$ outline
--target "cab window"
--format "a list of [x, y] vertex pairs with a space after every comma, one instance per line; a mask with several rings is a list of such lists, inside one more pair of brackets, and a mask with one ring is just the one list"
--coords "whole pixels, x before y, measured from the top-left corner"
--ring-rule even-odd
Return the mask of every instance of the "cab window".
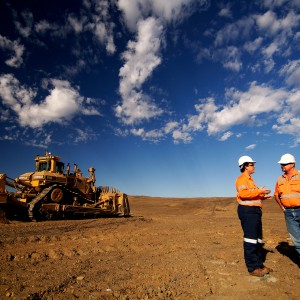
[[49, 167], [47, 163], [48, 162], [40, 162], [39, 165], [38, 171], [49, 171]]
[[56, 165], [56, 173], [60, 173], [63, 174], [64, 170], [64, 164], [60, 162], [57, 162]]

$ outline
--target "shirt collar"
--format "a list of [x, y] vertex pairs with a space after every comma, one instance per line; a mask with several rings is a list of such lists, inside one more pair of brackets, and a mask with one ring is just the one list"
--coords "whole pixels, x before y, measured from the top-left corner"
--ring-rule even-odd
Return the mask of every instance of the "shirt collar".
[[[294, 169], [291, 177], [295, 176], [295, 175], [299, 174], [299, 171], [296, 169]], [[286, 177], [287, 177], [287, 175], [285, 173], [281, 176]]]
[[252, 179], [251, 175], [246, 172], [243, 172], [242, 175], [248, 179]]

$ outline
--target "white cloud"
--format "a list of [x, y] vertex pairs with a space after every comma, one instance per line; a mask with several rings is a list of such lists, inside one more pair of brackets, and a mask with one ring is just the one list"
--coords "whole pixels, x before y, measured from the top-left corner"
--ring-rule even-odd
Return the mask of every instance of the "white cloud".
[[294, 135], [299, 138], [300, 138], [300, 133], [299, 135], [300, 129], [300, 118], [292, 118], [286, 123], [277, 125], [273, 125], [273, 129], [277, 131], [278, 133], [283, 134], [287, 134]]
[[240, 50], [236, 47], [231, 46], [224, 49], [224, 53], [221, 55], [223, 56], [222, 61], [223, 66], [227, 69], [238, 72], [242, 68], [242, 64], [240, 56], [241, 55]]
[[165, 125], [164, 130], [164, 132], [167, 134], [173, 131], [178, 128], [179, 124], [178, 122], [172, 121], [173, 122], [169, 122]]
[[[285, 107], [294, 107], [299, 98], [297, 93], [292, 94], [282, 89], [273, 89], [265, 85], [259, 85], [254, 81], [250, 86], [248, 91], [242, 92], [232, 88], [227, 90], [226, 96], [228, 104], [222, 107], [218, 107], [215, 103], [214, 98], [202, 99], [199, 104], [195, 105], [196, 114], [187, 116], [185, 124], [179, 124], [176, 122], [169, 122], [166, 127], [165, 134], [171, 134], [175, 143], [183, 142], [187, 143], [192, 141], [192, 133], [206, 130], [209, 135], [216, 135], [222, 133], [219, 141], [225, 141], [233, 135], [233, 131], [227, 130], [239, 124], [248, 124], [252, 126], [259, 126], [263, 118], [260, 121], [260, 115], [266, 113], [274, 113], [274, 119], [276, 115], [282, 116]], [[236, 134], [237, 139], [242, 134]], [[298, 107], [300, 112], [300, 101]]]
[[87, 105], [86, 101], [75, 88], [71, 87], [70, 83], [67, 81], [53, 79], [48, 81], [52, 88], [49, 89], [49, 95], [37, 105], [33, 100], [37, 93], [33, 90], [21, 85], [19, 81], [11, 74], [7, 74], [0, 77], [0, 95], [3, 104], [17, 115], [19, 124], [22, 126], [27, 126], [33, 128], [43, 127], [46, 123], [63, 123], [72, 119], [76, 115], [100, 115], [95, 106]]
[[135, 135], [133, 136], [138, 136], [142, 138], [142, 140], [146, 140], [150, 141], [155, 142], [159, 141], [164, 135], [160, 130], [155, 130], [145, 131], [144, 128], [140, 128], [138, 129], [131, 129], [131, 134]]
[[232, 18], [232, 14], [231, 9], [229, 5], [226, 5], [228, 6], [222, 8], [219, 13], [218, 15], [222, 17], [231, 18]]
[[125, 62], [119, 73], [120, 77], [120, 85], [119, 89], [122, 99], [122, 103], [115, 108], [116, 115], [126, 124], [130, 124], [159, 115], [163, 112], [151, 101], [147, 95], [144, 95], [142, 91], [139, 91], [143, 84], [151, 75], [154, 69], [161, 63], [161, 59], [159, 55], [163, 28], [159, 21], [153, 18], [149, 18], [140, 22], [139, 21], [137, 41], [128, 41], [127, 50], [123, 54], [123, 58]]
[[286, 2], [293, 2], [290, 0], [263, 0], [262, 3], [265, 7], [272, 8], [279, 6], [277, 7], [279, 7], [283, 5], [284, 4], [286, 4]]
[[40, 34], [44, 34], [49, 33], [54, 38], [64, 38], [68, 35], [75, 33], [79, 37], [83, 36], [87, 32], [91, 32], [99, 43], [105, 47], [107, 54], [111, 55], [115, 53], [116, 49], [113, 30], [115, 25], [110, 19], [109, 8], [114, 5], [114, 2], [106, 1], [87, 0], [83, 2], [83, 8], [78, 16], [74, 13], [72, 13], [65, 15], [64, 21], [60, 23], [50, 23], [46, 20], [42, 20], [34, 25], [35, 31]]
[[190, 143], [192, 140], [191, 134], [188, 132], [180, 130], [174, 130], [172, 134], [173, 140], [175, 144], [182, 143]]
[[259, 29], [263, 31], [265, 34], [274, 36], [280, 32], [283, 32], [285, 36], [286, 35], [291, 35], [292, 33], [292, 29], [298, 26], [299, 24], [300, 16], [296, 14], [292, 11], [287, 14], [285, 18], [279, 19], [278, 19], [276, 14], [272, 11], [268, 10], [270, 11], [268, 11], [262, 15], [257, 15], [256, 17], [256, 21]]
[[289, 61], [287, 64], [282, 67], [280, 71], [280, 75], [285, 76], [285, 78], [286, 82], [290, 85], [294, 85], [299, 86], [300, 84], [300, 60], [292, 60], [294, 61]]
[[229, 89], [226, 96], [231, 99], [230, 104], [225, 106], [220, 110], [215, 112], [212, 116], [208, 124], [208, 134], [214, 134], [218, 132], [226, 130], [231, 127], [239, 124], [248, 123], [251, 121], [251, 117], [255, 117], [260, 114], [279, 111], [282, 106], [287, 95], [287, 92], [281, 89], [275, 90], [267, 86], [259, 85], [254, 81], [247, 92], [241, 92], [235, 89]]
[[263, 41], [263, 38], [262, 37], [258, 37], [253, 41], [249, 41], [245, 43], [244, 48], [247, 51], [252, 54], [253, 53], [258, 50], [261, 46]]
[[292, 90], [290, 93], [290, 94], [286, 101], [287, 104], [289, 109], [290, 109], [292, 113], [296, 116], [299, 114], [300, 110], [300, 91], [298, 90]]
[[86, 22], [86, 18], [81, 19], [81, 20], [77, 18], [77, 16], [71, 14], [71, 15], [68, 16], [68, 21], [70, 25], [76, 33], [81, 33], [83, 31], [84, 23]]
[[15, 21], [14, 21], [16, 28], [22, 37], [28, 38], [31, 35], [32, 31], [33, 19], [33, 15], [31, 11], [26, 10], [21, 13], [21, 18], [16, 17]]
[[127, 26], [133, 32], [137, 30], [137, 25], [140, 20], [145, 19], [150, 15], [156, 18], [160, 19], [161, 22], [169, 22], [181, 20], [190, 14], [194, 9], [199, 8], [197, 9], [205, 8], [208, 4], [208, 0], [174, 0], [170, 1], [152, 0], [118, 0], [117, 3], [118, 8], [122, 11], [124, 15], [124, 19]]
[[273, 125], [273, 127], [272, 127], [277, 133], [282, 134], [288, 134], [294, 136], [294, 146], [297, 146], [300, 142], [300, 120], [299, 116], [300, 110], [300, 93], [298, 90], [294, 90], [289, 93], [289, 95], [286, 100], [286, 104], [284, 108], [282, 108], [282, 111], [277, 120], [278, 124]]
[[51, 24], [47, 21], [46, 20], [42, 20], [38, 22], [34, 25], [34, 28], [37, 33], [44, 34], [48, 31], [57, 31], [59, 26], [55, 24]]
[[[95, 36], [101, 44], [105, 45], [106, 50], [108, 54], [115, 54], [116, 48], [114, 41], [114, 36], [113, 32], [115, 24], [110, 20], [110, 15], [109, 10], [112, 5], [114, 10], [114, 2], [106, 1], [101, 1], [91, 0], [91, 5], [87, 13], [82, 18], [81, 22], [88, 21], [84, 26], [84, 30], [90, 30]], [[95, 11], [91, 9], [93, 7]]]
[[12, 52], [12, 57], [6, 60], [5, 62], [8, 66], [17, 68], [21, 66], [23, 62], [23, 55], [25, 48], [23, 45], [19, 44], [19, 42], [17, 41], [12, 41], [1, 35], [0, 36], [0, 48], [3, 50], [8, 50], [11, 54]]
[[75, 144], [85, 142], [85, 143], [89, 141], [97, 139], [96, 138], [97, 134], [96, 134], [89, 128], [80, 129], [82, 128], [76, 128], [75, 131], [76, 131], [76, 135], [72, 139]]
[[253, 150], [256, 146], [256, 144], [251, 144], [247, 146], [246, 149], [247, 150]]
[[244, 39], [249, 37], [251, 30], [253, 30], [255, 20], [251, 17], [246, 17], [242, 19], [230, 24], [228, 24], [221, 29], [216, 33], [216, 35], [214, 43], [217, 47], [228, 44], [230, 42], [235, 42], [238, 40]]
[[262, 51], [265, 56], [267, 57], [271, 57], [275, 54], [274, 53], [278, 51], [278, 45], [274, 42], [272, 42], [269, 46], [265, 47]]
[[230, 138], [233, 134], [233, 132], [229, 131], [228, 131], [224, 133], [219, 140], [220, 141], [225, 141]]
[[206, 6], [207, 0], [175, 0], [171, 1], [151, 0], [117, 0], [117, 7], [122, 11], [125, 23], [132, 32], [136, 32], [136, 41], [129, 41], [127, 45], [127, 50], [122, 54], [125, 64], [119, 71], [120, 79], [119, 91], [122, 98], [121, 103], [116, 106], [115, 111], [116, 115], [124, 124], [131, 124], [152, 118], [163, 113], [162, 109], [159, 108], [152, 99], [141, 90], [143, 84], [151, 75], [154, 70], [161, 62], [160, 52], [164, 37], [164, 27], [170, 22], [180, 21], [192, 12], [195, 7]]

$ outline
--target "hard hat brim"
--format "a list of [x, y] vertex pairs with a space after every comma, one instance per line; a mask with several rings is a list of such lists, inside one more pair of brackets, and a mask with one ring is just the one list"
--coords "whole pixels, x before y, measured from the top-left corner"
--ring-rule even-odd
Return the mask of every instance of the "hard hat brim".
[[239, 166], [240, 168], [243, 164], [248, 163], [256, 163], [256, 161], [250, 161], [248, 162], [244, 162], [240, 165]]

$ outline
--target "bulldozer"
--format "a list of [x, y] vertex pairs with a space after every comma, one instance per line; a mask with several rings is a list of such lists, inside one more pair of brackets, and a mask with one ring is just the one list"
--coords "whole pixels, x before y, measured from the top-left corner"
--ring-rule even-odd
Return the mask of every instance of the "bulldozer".
[[66, 165], [59, 159], [61, 158], [47, 151], [44, 156], [35, 156], [35, 172], [27, 172], [14, 179], [10, 178], [5, 174], [0, 174], [0, 218], [7, 220], [18, 218], [30, 221], [39, 221], [55, 219], [88, 217], [111, 216], [122, 216], [126, 217], [130, 216], [130, 207], [127, 194], [120, 192], [113, 187], [103, 186], [96, 186], [95, 169], [92, 167], [88, 169], [89, 177], [84, 177], [76, 163], [72, 172], [69, 163]]

